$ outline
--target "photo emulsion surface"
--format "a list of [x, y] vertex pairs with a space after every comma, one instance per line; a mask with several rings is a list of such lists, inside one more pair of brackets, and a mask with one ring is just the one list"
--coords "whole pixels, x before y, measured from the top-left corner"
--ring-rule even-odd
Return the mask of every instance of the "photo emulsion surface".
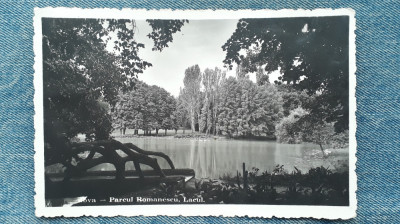
[[[152, 12], [154, 17], [135, 17], [134, 12], [127, 11], [123, 18], [68, 16], [40, 16], [36, 20], [36, 63], [35, 86], [37, 92], [36, 110], [36, 156], [41, 163], [36, 164], [37, 206], [54, 213], [38, 212], [43, 216], [116, 215], [143, 215], [150, 207], [177, 209], [170, 215], [193, 214], [185, 210], [196, 210], [200, 204], [218, 210], [219, 206], [238, 205], [229, 208], [234, 210], [255, 208], [260, 216], [270, 208], [287, 210], [283, 217], [302, 217], [290, 211], [304, 208], [306, 217], [313, 217], [308, 208], [329, 209], [331, 213], [355, 206], [351, 195], [355, 194], [355, 142], [354, 92], [349, 79], [354, 77], [352, 48], [354, 29], [351, 25], [352, 13], [336, 13], [316, 16], [309, 12], [298, 16], [276, 17], [260, 16], [252, 17], [251, 13], [217, 19], [213, 18], [190, 16], [190, 12], [176, 18], [157, 18], [157, 12]], [[105, 208], [116, 213], [102, 213]], [[339, 213], [330, 217], [340, 217]]]

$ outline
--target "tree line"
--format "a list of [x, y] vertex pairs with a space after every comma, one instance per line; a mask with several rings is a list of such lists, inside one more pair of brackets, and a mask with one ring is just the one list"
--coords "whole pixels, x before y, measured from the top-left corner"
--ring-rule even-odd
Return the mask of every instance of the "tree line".
[[[295, 142], [307, 135], [304, 130], [319, 130], [313, 127], [317, 124], [321, 127], [333, 127], [336, 134], [348, 131], [348, 71], [348, 17], [343, 16], [323, 17], [264, 19], [240, 19], [234, 32], [222, 47], [226, 54], [225, 65], [231, 69], [233, 64], [237, 65], [237, 78], [226, 77], [220, 69], [207, 69], [201, 72], [199, 66], [193, 66], [185, 72], [184, 86], [179, 97], [175, 99], [169, 98], [168, 113], [163, 113], [165, 109], [159, 109], [161, 101], [147, 96], [137, 102], [144, 102], [148, 109], [137, 112], [134, 119], [136, 126], [150, 131], [164, 128], [173, 129], [190, 126], [192, 130], [212, 134], [219, 134], [233, 136], [254, 136], [275, 134], [276, 138]], [[79, 133], [87, 134], [88, 139], [108, 139], [111, 131], [111, 124], [119, 105], [122, 93], [129, 94], [141, 85], [136, 77], [152, 64], [138, 57], [138, 51], [145, 46], [135, 40], [135, 20], [72, 19], [43, 19], [43, 86], [45, 140], [50, 145], [55, 144], [59, 141], [57, 136], [65, 136], [68, 141]], [[153, 50], [160, 51], [173, 40], [172, 35], [180, 30], [187, 20], [147, 20], [153, 31], [147, 36], [154, 41]], [[278, 70], [281, 74], [276, 84], [269, 83], [264, 73]], [[117, 40], [113, 43], [116, 54], [106, 50], [110, 33], [117, 33]], [[252, 83], [247, 80], [247, 73], [257, 72], [257, 83]], [[293, 110], [299, 107], [305, 110], [303, 114]], [[157, 95], [168, 95], [159, 90]], [[293, 136], [286, 139], [280, 135]], [[108, 113], [109, 107], [112, 111], [112, 116]], [[293, 105], [286, 98], [293, 100]], [[307, 96], [304, 101], [302, 95]]]
[[323, 150], [322, 145], [334, 143], [339, 147], [343, 147], [342, 143], [347, 142], [346, 133], [335, 132], [334, 123], [321, 119], [322, 115], [309, 116], [313, 112], [307, 108], [310, 104], [314, 104], [320, 93], [308, 94], [306, 90], [301, 91], [288, 84], [276, 83], [270, 83], [268, 74], [262, 67], [255, 70], [256, 82], [251, 81], [247, 72], [239, 65], [236, 70], [236, 77], [229, 77], [219, 68], [201, 70], [197, 64], [186, 69], [183, 81], [184, 85], [180, 90], [179, 96], [175, 98], [163, 88], [138, 81], [135, 90], [127, 93], [121, 94], [113, 112], [114, 127], [123, 130], [127, 128], [135, 129], [134, 134], [138, 134], [139, 129], [143, 130], [145, 135], [151, 135], [153, 129], [158, 136], [160, 128], [166, 131], [171, 130], [190, 129], [192, 133], [197, 132], [209, 135], [222, 135], [235, 138], [248, 137], [262, 137], [290, 143], [313, 142], [319, 144]]
[[120, 129], [124, 135], [126, 128], [135, 129], [134, 134], [138, 134], [139, 129], [143, 130], [145, 135], [151, 135], [152, 130], [155, 130], [157, 136], [160, 129], [164, 129], [165, 131], [173, 129], [177, 129], [176, 104], [176, 99], [168, 92], [163, 88], [153, 85], [148, 85], [142, 81], [137, 81], [135, 90], [125, 93], [121, 93], [119, 96], [119, 100], [113, 109], [112, 117], [113, 117], [114, 128]]
[[[347, 16], [337, 16], [333, 17], [318, 17], [263, 19], [240, 19], [234, 32], [221, 48], [227, 53], [223, 63], [231, 70], [236, 63], [236, 77], [226, 77], [218, 68], [205, 70], [201, 73], [199, 66], [195, 65], [185, 70], [184, 85], [176, 102], [175, 115], [179, 115], [175, 127], [182, 127], [189, 126], [192, 131], [197, 131], [209, 134], [220, 134], [233, 137], [248, 136], [275, 136], [279, 141], [293, 143], [304, 141], [312, 141], [322, 145], [337, 139], [346, 139], [349, 125], [348, 75], [349, 71], [348, 48], [348, 37], [349, 29]], [[269, 83], [268, 74], [274, 71], [280, 71], [280, 75], [274, 84]], [[254, 84], [248, 78], [248, 73], [256, 73], [257, 80]]]
[[226, 77], [226, 74], [218, 68], [212, 69], [206, 69], [202, 73], [197, 65], [187, 68], [185, 72], [184, 87], [179, 95], [180, 102], [186, 110], [182, 112], [188, 117], [192, 132], [197, 131], [208, 134], [221, 135], [232, 137], [267, 136], [273, 136], [275, 130], [274, 125], [281, 115], [281, 110], [282, 100], [278, 93], [277, 88], [268, 82], [268, 76], [261, 71], [257, 76], [257, 84], [251, 81], [247, 75], [242, 72], [238, 66], [236, 77]]

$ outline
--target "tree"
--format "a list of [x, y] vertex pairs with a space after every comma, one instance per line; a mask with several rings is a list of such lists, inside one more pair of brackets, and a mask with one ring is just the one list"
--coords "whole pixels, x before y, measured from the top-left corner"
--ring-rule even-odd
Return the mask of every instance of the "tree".
[[238, 137], [243, 136], [247, 137], [252, 136], [274, 137], [275, 125], [282, 116], [282, 100], [277, 89], [274, 85], [268, 84], [261, 86], [257, 85], [247, 78], [243, 77], [238, 80], [232, 77], [228, 77], [221, 87], [220, 104], [218, 111], [218, 125], [223, 134], [233, 137]]
[[256, 81], [257, 85], [261, 86], [265, 84], [269, 84], [270, 83], [269, 79], [269, 75], [264, 73], [266, 72], [264, 70], [262, 67], [258, 67], [256, 73]]
[[177, 100], [176, 109], [174, 115], [175, 118], [176, 116], [176, 126], [177, 128], [182, 127], [183, 131], [184, 134], [187, 127], [189, 122], [189, 117], [187, 107], [186, 109], [184, 98], [183, 91], [184, 90], [180, 89], [180, 93]]
[[199, 123], [200, 131], [208, 134], [212, 133], [216, 134], [217, 113], [219, 101], [218, 96], [221, 83], [221, 79], [226, 75], [217, 67], [215, 69], [211, 69], [207, 68], [203, 73], [202, 78], [202, 82], [204, 89], [201, 95], [202, 97], [201, 103], [202, 101], [201, 113]]
[[[110, 105], [112, 111], [118, 99], [118, 93], [133, 89], [137, 75], [152, 64], [140, 59], [137, 51], [145, 46], [135, 41], [135, 21], [131, 20], [99, 19], [65, 19], [43, 18], [42, 22], [43, 70], [43, 84], [45, 156], [46, 165], [61, 163], [72, 169], [71, 160], [75, 151], [71, 149], [70, 139], [80, 133], [85, 133], [89, 140], [107, 140], [111, 131], [111, 120], [108, 109], [102, 107], [103, 101]], [[149, 164], [158, 170], [158, 164], [154, 164], [151, 158], [146, 156], [133, 154], [123, 145], [113, 140], [113, 142], [104, 142], [90, 146], [93, 150], [102, 151], [100, 144], [113, 150], [122, 148], [131, 155], [130, 159], [141, 158], [143, 162]], [[172, 34], [180, 29], [183, 23], [167, 23], [167, 34], [158, 36], [150, 36], [156, 43], [165, 43], [157, 46], [161, 50], [164, 45], [172, 40]], [[110, 39], [110, 33], [116, 33], [113, 53], [106, 49]], [[120, 160], [113, 160], [114, 165], [120, 170]], [[107, 153], [110, 157], [105, 156], [108, 161], [113, 156]], [[157, 32], [162, 34], [162, 30]]]
[[[65, 133], [69, 139], [79, 133], [91, 134], [91, 119], [95, 118], [91, 112], [91, 108], [101, 97], [113, 107], [117, 99], [119, 90], [125, 91], [133, 88], [137, 74], [141, 73], [151, 64], [138, 58], [138, 51], [145, 46], [134, 39], [135, 29], [135, 24], [133, 20], [77, 19], [56, 19], [44, 18], [43, 23], [43, 65], [44, 95], [43, 93], [46, 131], [52, 132]], [[106, 47], [109, 40], [108, 35], [113, 32], [118, 34], [114, 44], [116, 54], [110, 53]], [[166, 43], [172, 41], [173, 32], [169, 32], [161, 36], [150, 36], [156, 41]], [[165, 28], [177, 26], [174, 30], [178, 31], [183, 23], [173, 22]], [[162, 48], [165, 44], [157, 48]]]
[[[232, 68], [233, 63], [243, 64], [247, 71], [255, 72], [259, 66], [265, 66], [266, 72], [281, 71], [278, 83], [287, 83], [300, 90], [306, 90], [309, 95], [318, 94], [314, 102], [306, 106], [312, 116], [319, 114], [324, 114], [324, 118], [328, 123], [334, 122], [336, 131], [340, 132], [347, 129], [349, 122], [348, 81], [349, 67], [348, 46], [349, 20], [348, 16], [335, 16], [331, 17], [278, 18], [274, 19], [239, 19], [236, 30], [222, 47], [226, 52], [225, 64]], [[241, 54], [244, 49], [248, 54]]]
[[244, 79], [248, 79], [249, 77], [248, 72], [244, 66], [242, 65], [244, 64], [238, 64], [238, 66], [236, 68], [236, 78], [239, 80]]
[[282, 108], [282, 98], [275, 85], [269, 84], [264, 84], [266, 85], [256, 87], [256, 91], [257, 93], [253, 100], [254, 108], [251, 114], [251, 122], [252, 134], [258, 136], [262, 136], [275, 137], [275, 126], [278, 121], [283, 117]]
[[304, 137], [305, 141], [313, 142], [314, 143], [318, 145], [320, 145], [319, 146], [324, 158], [326, 156], [323, 145], [330, 144], [334, 135], [335, 135], [334, 127], [331, 123], [319, 122], [315, 122], [311, 123], [308, 123], [311, 125], [305, 126], [304, 133]]
[[221, 103], [218, 110], [218, 124], [219, 130], [222, 134], [227, 135], [230, 137], [236, 135], [237, 125], [237, 115], [236, 111], [239, 107], [241, 95], [240, 88], [238, 83], [236, 79], [232, 77], [228, 77], [221, 87], [220, 101]]
[[146, 135], [155, 129], [157, 135], [160, 128], [167, 130], [174, 127], [173, 113], [176, 107], [176, 101], [174, 97], [164, 89], [154, 85], [150, 86], [143, 82], [137, 81], [135, 90], [125, 93], [126, 94], [121, 93], [120, 99], [117, 103], [113, 113], [112, 114], [114, 123], [118, 126], [122, 122], [124, 126], [135, 129], [135, 134], [138, 134], [138, 129], [143, 129]]
[[313, 95], [309, 96], [306, 92], [306, 90], [301, 91], [293, 88], [291, 85], [283, 84], [277, 86], [279, 92], [282, 97], [283, 101], [283, 112], [284, 116], [288, 116], [292, 110], [296, 110], [295, 109], [300, 107], [302, 108], [306, 108], [310, 103], [314, 101], [315, 96]]
[[212, 116], [212, 128], [214, 135], [215, 135], [219, 134], [218, 121], [218, 110], [219, 112], [221, 101], [220, 103], [221, 87], [226, 79], [226, 72], [222, 72], [221, 69], [220, 69], [216, 67], [214, 70], [214, 75], [212, 81], [212, 101], [213, 105]]
[[158, 129], [161, 128], [165, 130], [165, 134], [167, 133], [167, 129], [172, 129], [173, 127], [173, 118], [172, 116], [174, 111], [176, 107], [176, 101], [174, 97], [168, 92], [164, 89], [160, 87], [156, 86], [152, 86], [155, 90], [155, 96], [153, 96], [156, 108], [156, 114], [153, 115], [157, 120], [156, 135], [158, 135]]
[[290, 111], [290, 112], [287, 117], [282, 118], [276, 126], [276, 135], [278, 142], [289, 143], [291, 144], [304, 142], [303, 141], [303, 131], [300, 126], [299, 128], [298, 122], [301, 117], [305, 116], [308, 112], [302, 108], [300, 107], [299, 107], [295, 109]]
[[309, 116], [309, 112], [300, 107], [299, 107], [289, 112], [291, 113], [288, 116], [283, 118], [276, 126], [276, 135], [279, 142], [292, 143], [311, 142], [317, 144], [320, 148], [323, 155], [325, 157], [324, 145], [331, 145], [334, 147], [340, 147], [344, 148], [348, 143], [348, 132], [338, 133], [335, 132], [333, 123], [328, 123], [324, 121], [319, 117]]
[[198, 65], [195, 65], [190, 67], [185, 70], [184, 85], [184, 87], [182, 93], [182, 101], [187, 109], [190, 119], [191, 127], [191, 131], [195, 133], [195, 126], [196, 118], [198, 114], [199, 100], [200, 89], [201, 79], [201, 74], [200, 69]]

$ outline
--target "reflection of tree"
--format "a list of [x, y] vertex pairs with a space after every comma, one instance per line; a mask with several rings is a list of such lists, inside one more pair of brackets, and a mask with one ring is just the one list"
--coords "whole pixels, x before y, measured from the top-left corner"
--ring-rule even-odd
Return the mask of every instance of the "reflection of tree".
[[199, 177], [198, 171], [202, 172], [201, 171], [200, 160], [201, 159], [200, 157], [198, 145], [198, 141], [194, 140], [190, 140], [189, 144], [190, 148], [190, 163], [189, 165], [190, 167], [195, 169], [196, 171], [196, 175], [198, 175]]
[[220, 174], [221, 169], [217, 169], [219, 168], [229, 161], [229, 159], [223, 159], [223, 157], [218, 157], [217, 150], [224, 150], [222, 149], [216, 149], [211, 141], [200, 142], [196, 140], [190, 140], [190, 160], [189, 167], [193, 168], [196, 172], [196, 176], [203, 178], [218, 178]]
[[[214, 177], [219, 175], [220, 170], [217, 170], [217, 155], [216, 151], [217, 149], [211, 145], [213, 143], [210, 141], [206, 141], [208, 142], [202, 142], [202, 149], [205, 153], [206, 155], [206, 159], [205, 164], [204, 164], [207, 169], [207, 173], [209, 176], [210, 177]], [[222, 161], [225, 159], [221, 158], [218, 161], [218, 163], [224, 162]]]

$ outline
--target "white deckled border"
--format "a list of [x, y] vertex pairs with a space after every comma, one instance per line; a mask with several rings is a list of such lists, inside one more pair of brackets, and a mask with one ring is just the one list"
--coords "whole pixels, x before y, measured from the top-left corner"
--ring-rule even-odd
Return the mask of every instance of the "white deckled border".
[[[355, 31], [356, 27], [355, 20], [355, 10], [349, 9], [281, 10], [241, 10], [237, 11], [221, 10], [165, 10], [109, 9], [53, 8], [35, 8], [33, 45], [35, 54], [34, 75], [34, 103], [35, 113], [34, 117], [35, 137], [34, 147], [35, 151], [35, 200], [36, 216], [52, 217], [61, 216], [69, 217], [88, 216], [140, 216], [155, 216], [159, 215], [176, 216], [217, 216], [232, 217], [237, 216], [260, 217], [299, 218], [304, 217], [332, 219], [349, 219], [356, 216], [357, 203], [356, 194], [357, 188], [356, 161], [356, 99], [355, 94], [356, 86]], [[148, 19], [187, 19], [191, 20], [218, 19], [261, 18], [306, 17], [317, 17], [320, 16], [349, 16], [349, 110], [350, 115], [349, 134], [349, 186], [350, 206], [314, 206], [292, 205], [228, 205], [222, 204], [204, 205], [181, 204], [155, 205], [129, 205], [99, 206], [71, 207], [45, 207], [44, 152], [43, 108], [42, 51], [42, 27], [41, 18], [45, 17], [64, 18], [98, 18], [131, 19], [143, 20]]]

